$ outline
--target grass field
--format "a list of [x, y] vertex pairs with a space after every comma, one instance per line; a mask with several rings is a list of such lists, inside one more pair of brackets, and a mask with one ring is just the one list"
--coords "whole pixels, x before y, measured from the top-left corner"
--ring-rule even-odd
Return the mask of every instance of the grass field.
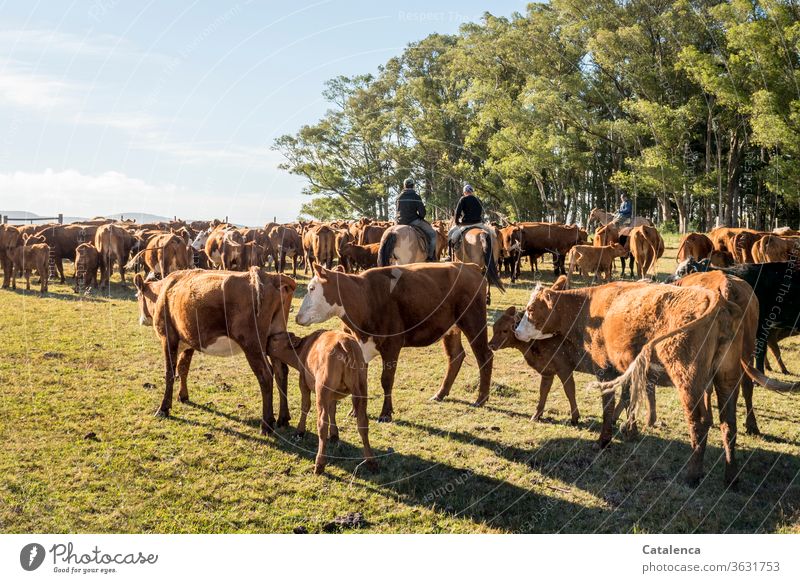
[[[378, 360], [370, 368], [370, 439], [380, 461], [380, 471], [370, 474], [361, 465], [360, 441], [346, 403], [340, 404], [341, 445], [330, 449], [331, 458], [324, 477], [312, 474], [317, 441], [313, 421], [305, 438], [296, 442], [291, 427], [264, 438], [259, 433], [260, 393], [243, 356], [225, 359], [196, 355], [190, 375], [191, 404], [175, 403], [170, 420], [153, 417], [163, 392], [162, 355], [152, 328], [139, 327], [133, 287], [116, 284], [110, 297], [79, 297], [67, 286], [51, 283], [51, 293], [42, 299], [34, 292], [0, 291], [0, 532], [291, 532], [298, 526], [317, 533], [338, 516], [361, 511], [367, 532], [800, 532], [800, 395], [755, 390], [755, 407], [763, 436], [745, 436], [743, 406], [739, 407], [738, 459], [743, 472], [735, 490], [723, 488], [720, 432], [712, 427], [705, 461], [706, 477], [698, 488], [688, 488], [682, 478], [689, 451], [687, 429], [673, 388], [658, 388], [658, 425], [630, 443], [618, 438], [602, 453], [595, 448], [600, 419], [600, 397], [584, 389], [589, 376], [577, 374], [580, 426], [570, 426], [567, 401], [557, 380], [541, 423], [530, 421], [538, 394], [538, 376], [528, 369], [518, 351], [496, 353], [491, 399], [483, 409], [469, 406], [476, 394], [477, 370], [470, 354], [447, 402], [429, 402], [444, 373], [445, 359], [440, 345], [402, 352], [395, 388], [395, 422], [386, 425], [375, 422], [381, 401]], [[525, 277], [505, 294], [494, 293], [490, 319], [509, 305], [524, 306], [534, 281], [526, 267]], [[791, 339], [781, 342], [788, 369], [800, 373], [798, 341]], [[293, 424], [300, 413], [297, 375], [292, 371], [289, 384]], [[658, 270], [663, 275], [674, 267], [676, 239], [671, 238]], [[308, 280], [300, 276], [294, 307], [298, 306]], [[544, 281], [553, 280], [548, 262]], [[290, 319], [291, 330], [306, 333]]]

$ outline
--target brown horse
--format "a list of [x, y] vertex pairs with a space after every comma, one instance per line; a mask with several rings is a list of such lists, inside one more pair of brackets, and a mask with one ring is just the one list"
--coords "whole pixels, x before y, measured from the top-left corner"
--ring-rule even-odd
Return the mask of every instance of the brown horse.
[[[504, 292], [505, 290], [498, 272], [498, 265], [500, 257], [500, 249], [494, 228], [491, 235], [478, 226], [465, 230], [460, 240], [460, 245], [453, 248], [453, 254], [455, 261], [466, 263], [472, 263], [478, 266], [487, 279], [489, 283]], [[490, 286], [487, 286], [487, 305], [491, 303]]]
[[401, 265], [423, 262], [427, 260], [426, 240], [422, 232], [409, 225], [395, 225], [388, 228], [381, 237], [378, 258], [378, 266]]
[[[610, 213], [602, 209], [597, 208], [593, 208], [589, 216], [587, 223], [589, 225], [596, 221], [602, 225], [606, 225], [612, 222], [615, 217], [615, 213]], [[654, 226], [651, 220], [644, 217], [637, 216], [632, 218], [630, 226], [635, 227], [642, 225]]]

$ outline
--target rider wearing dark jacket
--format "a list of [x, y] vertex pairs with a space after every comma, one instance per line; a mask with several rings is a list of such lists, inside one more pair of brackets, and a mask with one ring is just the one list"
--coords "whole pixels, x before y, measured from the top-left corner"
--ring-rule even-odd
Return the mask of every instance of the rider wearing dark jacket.
[[427, 241], [427, 261], [436, 261], [436, 250], [437, 236], [436, 232], [430, 224], [424, 220], [426, 213], [426, 208], [420, 196], [414, 188], [414, 180], [408, 177], [403, 184], [404, 189], [397, 198], [396, 209], [396, 223], [399, 225], [408, 225], [416, 227], [426, 235]]
[[454, 220], [456, 225], [471, 225], [483, 222], [483, 209], [481, 201], [474, 195], [474, 189], [469, 185], [465, 185], [463, 196], [460, 198], [454, 213]]

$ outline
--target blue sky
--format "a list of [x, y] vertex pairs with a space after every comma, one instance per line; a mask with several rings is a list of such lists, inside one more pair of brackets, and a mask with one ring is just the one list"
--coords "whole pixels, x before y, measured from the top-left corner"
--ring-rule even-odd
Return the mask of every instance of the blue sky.
[[284, 2], [226, 2], [92, 0], [87, 2], [41, 1], [0, 3], [0, 205], [0, 209], [83, 216], [136, 211], [195, 218], [229, 216], [232, 221], [256, 226], [272, 219], [293, 220], [306, 197], [301, 194], [303, 180], [277, 168], [282, 156], [270, 149], [275, 138], [317, 120], [327, 108], [321, 96], [324, 81], [335, 76], [371, 72], [410, 43], [435, 32], [452, 33], [464, 22], [479, 20], [484, 11], [506, 16], [525, 10], [526, 1], [435, 0], [367, 3], [341, 0]]

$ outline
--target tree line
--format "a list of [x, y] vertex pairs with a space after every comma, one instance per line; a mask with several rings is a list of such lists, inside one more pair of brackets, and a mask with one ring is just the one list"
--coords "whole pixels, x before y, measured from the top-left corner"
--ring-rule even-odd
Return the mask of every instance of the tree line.
[[526, 13], [503, 18], [486, 13], [479, 23], [464, 24], [457, 35], [434, 34], [412, 44], [373, 73], [327, 81], [324, 96], [331, 106], [321, 120], [277, 139], [274, 147], [285, 155], [284, 169], [307, 179], [302, 215], [324, 220], [365, 216], [390, 220], [399, 185], [406, 176], [414, 176], [433, 218], [449, 218], [466, 181], [474, 186], [493, 219], [585, 222], [592, 207], [615, 210], [621, 192], [631, 195], [636, 211], [670, 230], [708, 230], [718, 224], [767, 228], [800, 221], [800, 7], [797, 0], [553, 0], [547, 4], [529, 4]]

